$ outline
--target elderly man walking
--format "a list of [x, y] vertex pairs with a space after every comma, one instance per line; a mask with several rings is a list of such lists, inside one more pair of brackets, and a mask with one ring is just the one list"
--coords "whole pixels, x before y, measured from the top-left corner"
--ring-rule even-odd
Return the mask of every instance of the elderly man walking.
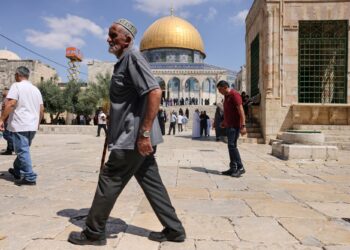
[[110, 87], [110, 124], [107, 137], [110, 153], [109, 158], [100, 172], [96, 193], [86, 221], [86, 228], [81, 232], [72, 232], [68, 239], [71, 243], [81, 245], [106, 245], [106, 224], [111, 211], [118, 197], [132, 176], [136, 178], [157, 216], [164, 228], [161, 232], [151, 232], [148, 238], [157, 242], [168, 241], [181, 242], [185, 240], [185, 231], [172, 206], [169, 196], [159, 174], [157, 163], [154, 156], [157, 144], [162, 143], [162, 137], [157, 117], [162, 92], [150, 69], [149, 65], [139, 51], [132, 47], [136, 30], [135, 26], [129, 21], [125, 19], [120, 19], [112, 24], [109, 30], [108, 39], [109, 51], [119, 59], [115, 65]]
[[4, 122], [8, 119], [8, 125], [7, 129], [11, 132], [15, 152], [17, 156], [14, 162], [13, 167], [9, 169], [9, 173], [13, 175], [15, 179], [15, 184], [20, 185], [35, 185], [36, 183], [37, 174], [33, 172], [30, 151], [31, 144], [44, 113], [44, 109], [42, 96], [38, 88], [36, 87], [28, 80], [30, 72], [26, 67], [22, 66], [16, 69], [15, 77], [16, 82], [12, 84], [7, 96], [7, 100], [4, 111], [2, 113], [0, 119], [0, 130], [4, 131]]

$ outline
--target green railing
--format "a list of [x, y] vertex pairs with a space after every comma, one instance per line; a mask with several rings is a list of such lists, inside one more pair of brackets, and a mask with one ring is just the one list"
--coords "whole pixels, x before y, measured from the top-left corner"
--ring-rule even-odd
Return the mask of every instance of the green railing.
[[347, 103], [347, 88], [348, 46], [348, 20], [337, 20], [335, 21], [299, 21], [299, 51], [298, 86], [298, 95], [299, 103]]
[[250, 46], [251, 52], [251, 93], [250, 91], [251, 97], [257, 96], [255, 95], [259, 94], [259, 60], [259, 34], [258, 34], [251, 44], [251, 48]]

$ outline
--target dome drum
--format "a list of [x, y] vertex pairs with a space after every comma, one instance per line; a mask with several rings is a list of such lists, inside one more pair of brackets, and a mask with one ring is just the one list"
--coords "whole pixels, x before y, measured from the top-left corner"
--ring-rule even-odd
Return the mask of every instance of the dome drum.
[[166, 62], [169, 63], [203, 63], [204, 58], [202, 53], [195, 51], [187, 49], [169, 48], [162, 48], [158, 49], [154, 49], [142, 51], [147, 60], [152, 63]]

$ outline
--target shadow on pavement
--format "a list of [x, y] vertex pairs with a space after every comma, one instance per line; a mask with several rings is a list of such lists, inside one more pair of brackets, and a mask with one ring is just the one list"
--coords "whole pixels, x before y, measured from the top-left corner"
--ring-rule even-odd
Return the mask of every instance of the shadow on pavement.
[[222, 175], [220, 171], [216, 170], [213, 170], [201, 167], [179, 167], [182, 169], [189, 169], [199, 172], [205, 173], [218, 175]]
[[[118, 233], [122, 232], [139, 236], [143, 237], [147, 237], [151, 231], [144, 228], [126, 224], [126, 222], [122, 220], [117, 218], [109, 217], [106, 227], [107, 228], [106, 233], [107, 238], [117, 238]], [[88, 214], [89, 210], [88, 208], [83, 208], [78, 210], [76, 209], [64, 209], [57, 212], [57, 215], [64, 217], [68, 217], [70, 222], [75, 225], [79, 227], [83, 230], [85, 227], [85, 220]]]
[[0, 179], [2, 179], [10, 182], [14, 182], [14, 177], [9, 173], [7, 172], [9, 171], [0, 171]]

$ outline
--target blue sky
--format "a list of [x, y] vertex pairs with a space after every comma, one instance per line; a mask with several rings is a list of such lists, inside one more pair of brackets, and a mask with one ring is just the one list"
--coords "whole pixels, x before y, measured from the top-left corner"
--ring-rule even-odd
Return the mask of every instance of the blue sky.
[[[132, 21], [138, 29], [135, 44], [138, 46], [144, 32], [154, 21], [163, 16], [169, 15], [171, 6], [175, 9], [175, 15], [184, 18], [193, 24], [201, 34], [204, 44], [207, 57], [204, 62], [234, 70], [239, 70], [241, 65], [245, 64], [245, 17], [254, 0], [128, 0], [61, 0], [57, 1], [37, 0], [4, 0], [1, 5], [0, 26], [0, 33], [29, 48], [63, 65], [68, 65], [65, 56], [65, 48], [69, 46], [78, 47], [82, 52], [85, 59], [83, 65], [88, 60], [115, 61], [115, 57], [107, 52], [108, 47], [106, 41], [108, 28], [113, 21], [123, 17]], [[23, 59], [37, 59], [56, 68], [61, 79], [66, 82], [66, 70], [27, 51], [0, 37], [0, 49], [6, 48], [16, 53]], [[87, 74], [87, 67], [82, 65], [81, 71]], [[86, 81], [87, 76], [82, 73], [81, 78]]]

